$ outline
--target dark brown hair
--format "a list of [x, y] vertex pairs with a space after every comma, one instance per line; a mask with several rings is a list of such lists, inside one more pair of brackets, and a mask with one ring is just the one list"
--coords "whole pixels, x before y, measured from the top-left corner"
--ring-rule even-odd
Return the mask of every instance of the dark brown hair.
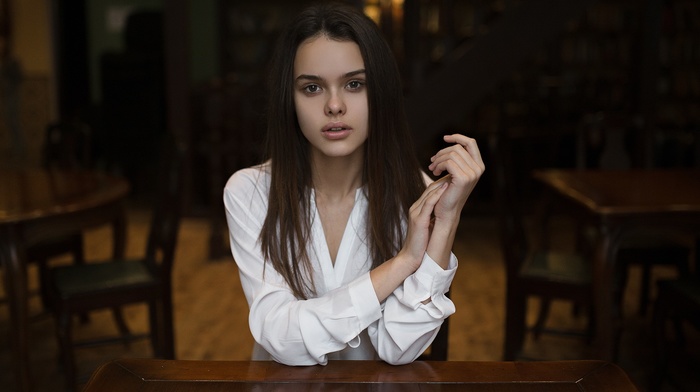
[[396, 255], [403, 245], [404, 235], [402, 228], [410, 207], [425, 188], [406, 121], [400, 75], [390, 47], [373, 21], [353, 7], [339, 4], [322, 4], [308, 8], [299, 15], [281, 36], [270, 68], [266, 153], [271, 162], [271, 181], [267, 214], [260, 236], [263, 255], [285, 279], [296, 297], [305, 299], [316, 293], [307, 248], [311, 236], [310, 193], [312, 186], [308, 144], [299, 127], [293, 99], [293, 65], [298, 46], [307, 39], [322, 34], [337, 41], [351, 41], [358, 44], [365, 65], [369, 113], [368, 138], [365, 144], [363, 179], [368, 200], [367, 232], [373, 268]]

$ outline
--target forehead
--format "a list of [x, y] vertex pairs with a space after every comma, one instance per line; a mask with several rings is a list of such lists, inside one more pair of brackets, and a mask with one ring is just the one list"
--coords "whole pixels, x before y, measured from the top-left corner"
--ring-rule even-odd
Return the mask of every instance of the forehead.
[[352, 41], [337, 41], [322, 35], [309, 38], [301, 43], [297, 49], [294, 64], [294, 76], [296, 77], [303, 74], [320, 76], [324, 78], [331, 78], [340, 76], [352, 71], [364, 69], [364, 62], [358, 45]]

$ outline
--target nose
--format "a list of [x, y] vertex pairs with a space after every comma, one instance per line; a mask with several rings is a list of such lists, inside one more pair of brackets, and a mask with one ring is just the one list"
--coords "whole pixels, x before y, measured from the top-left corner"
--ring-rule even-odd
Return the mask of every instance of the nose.
[[343, 100], [341, 94], [335, 92], [331, 92], [326, 104], [325, 110], [328, 115], [340, 115], [345, 113], [346, 108]]

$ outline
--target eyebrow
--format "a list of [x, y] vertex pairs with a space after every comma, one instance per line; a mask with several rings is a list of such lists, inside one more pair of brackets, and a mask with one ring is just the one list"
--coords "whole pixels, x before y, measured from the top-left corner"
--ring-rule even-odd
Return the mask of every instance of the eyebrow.
[[[320, 81], [324, 79], [317, 75], [300, 74], [295, 80], [297, 81], [302, 80]], [[343, 78], [350, 78], [360, 74], [364, 74], [366, 72], [365, 69], [357, 69], [359, 70], [352, 71], [347, 73], [343, 75]]]

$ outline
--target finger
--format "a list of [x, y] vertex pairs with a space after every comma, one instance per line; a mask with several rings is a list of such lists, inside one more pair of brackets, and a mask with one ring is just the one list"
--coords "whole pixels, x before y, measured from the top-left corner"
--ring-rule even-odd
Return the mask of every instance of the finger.
[[429, 220], [432, 215], [434, 208], [440, 199], [442, 195], [447, 188], [449, 184], [448, 182], [442, 181], [437, 188], [430, 192], [422, 204], [420, 216], [428, 218]]
[[451, 174], [448, 174], [433, 182], [431, 185], [436, 185], [444, 183], [450, 183], [452, 178]]
[[443, 163], [453, 159], [465, 173], [471, 171], [478, 173], [483, 173], [485, 167], [475, 140], [470, 138], [463, 137], [460, 141], [466, 144], [466, 147], [460, 144], [457, 144], [441, 150], [436, 155], [431, 158], [431, 163], [428, 168], [437, 176], [444, 170], [449, 170]]
[[474, 162], [473, 158], [460, 146], [456, 146], [447, 152], [443, 152], [435, 157], [428, 169], [432, 171], [436, 176], [446, 170], [447, 172], [459, 177], [466, 172], [471, 171], [478, 167], [478, 163]]
[[[410, 215], [415, 218], [418, 218], [432, 212], [433, 207], [448, 184], [446, 181], [436, 181], [429, 185], [427, 189], [411, 207], [410, 210]], [[426, 210], [426, 204], [428, 207]]]
[[473, 175], [480, 175], [484, 170], [483, 162], [478, 162], [468, 155], [467, 156], [452, 152], [454, 153], [442, 156], [429, 167], [435, 175], [438, 175], [444, 171], [446, 171], [454, 175], [454, 179], [458, 181], [457, 179], [465, 176], [470, 177]]
[[451, 135], [446, 135], [442, 138], [447, 142], [452, 143], [456, 143], [460, 145], [473, 157], [476, 162], [483, 162], [478, 145], [475, 139], [459, 134], [453, 134]]
[[465, 160], [474, 159], [467, 151], [467, 150], [460, 145], [457, 144], [446, 148], [441, 150], [431, 158], [431, 162], [434, 164], [440, 163], [439, 162], [451, 159], [460, 159]]
[[[433, 191], [439, 188], [441, 184], [440, 180], [436, 181], [432, 182], [434, 183], [429, 184], [421, 195], [416, 202], [414, 202], [413, 206], [416, 206], [424, 201], [427, 196]], [[446, 179], [440, 179], [444, 181]]]

